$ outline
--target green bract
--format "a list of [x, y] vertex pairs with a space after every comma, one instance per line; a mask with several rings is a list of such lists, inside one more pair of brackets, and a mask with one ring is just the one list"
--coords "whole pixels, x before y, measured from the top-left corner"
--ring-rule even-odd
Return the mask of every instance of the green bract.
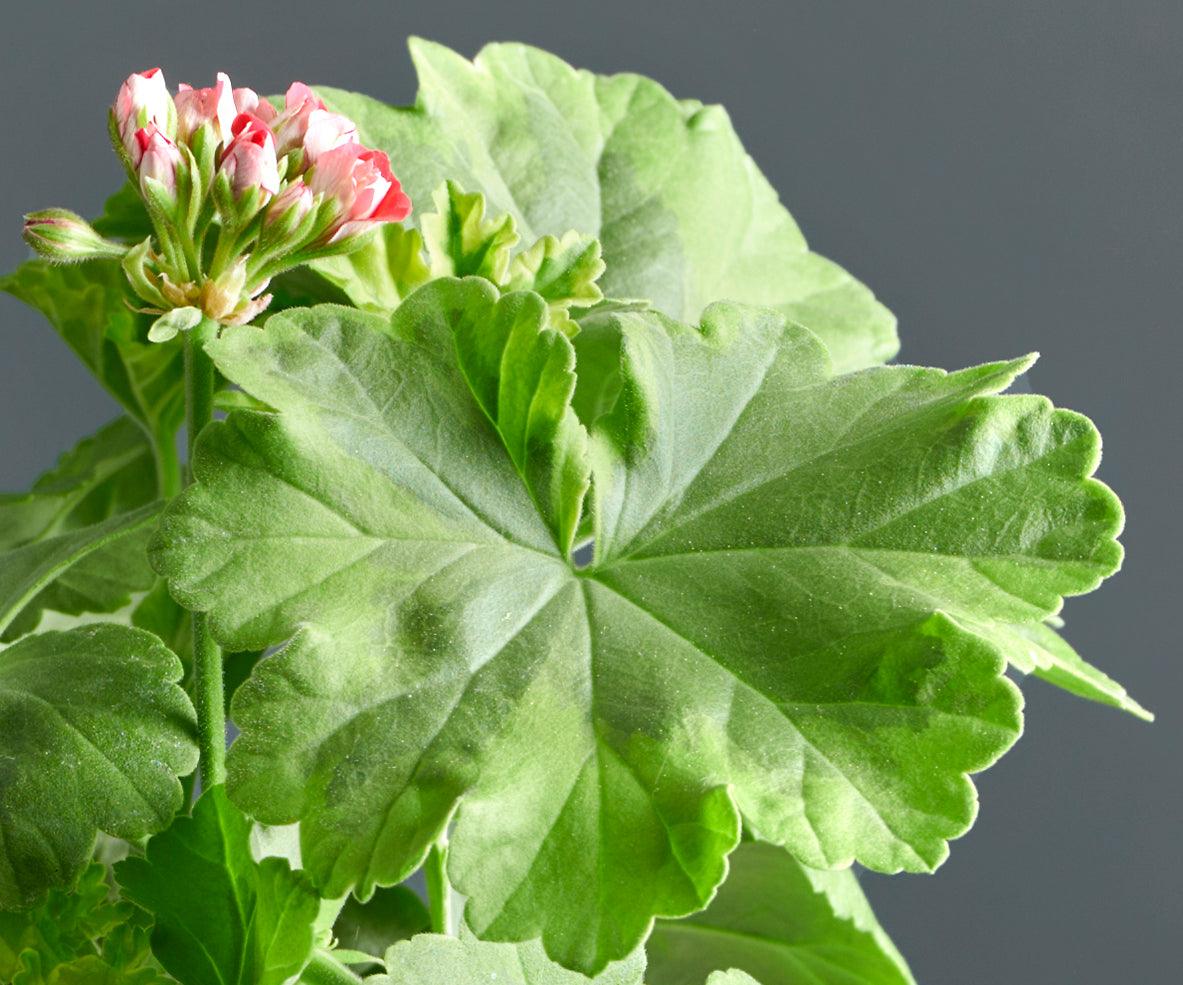
[[[476, 933], [495, 940], [541, 936], [551, 957], [592, 973], [636, 947], [654, 916], [679, 916], [707, 905], [741, 822], [816, 867], [859, 861], [884, 871], [933, 869], [974, 817], [974, 796], [965, 774], [987, 766], [1017, 738], [1019, 694], [1000, 674], [1008, 655], [994, 622], [1038, 621], [1115, 569], [1120, 509], [1108, 489], [1088, 477], [1096, 463], [1097, 435], [1086, 420], [1035, 397], [993, 397], [1026, 363], [1000, 363], [952, 374], [900, 366], [835, 378], [815, 337], [767, 310], [712, 306], [698, 330], [641, 312], [604, 316], [599, 329], [620, 337], [620, 391], [588, 430], [570, 408], [578, 348], [547, 326], [543, 299], [474, 280], [432, 282], [385, 320], [332, 306], [273, 317], [266, 331], [230, 330], [208, 348], [222, 373], [279, 414], [237, 413], [202, 435], [194, 485], [165, 515], [153, 558], [183, 604], [210, 612], [216, 636], [230, 650], [288, 644], [241, 688], [232, 711], [244, 734], [231, 755], [231, 795], [265, 823], [301, 822], [305, 866], [327, 896], [396, 882], [415, 868], [460, 801], [449, 868]], [[594, 484], [596, 563], [579, 571], [567, 559], [587, 484]]]
[[494, 213], [510, 215], [524, 243], [574, 230], [600, 240], [607, 267], [600, 285], [607, 298], [643, 298], [668, 315], [694, 321], [709, 303], [722, 299], [773, 306], [806, 324], [826, 342], [839, 369], [850, 369], [887, 360], [898, 350], [894, 319], [866, 288], [834, 264], [809, 251], [797, 225], [741, 145], [723, 108], [675, 98], [656, 82], [637, 75], [599, 76], [575, 69], [546, 52], [520, 44], [488, 44], [472, 63], [441, 45], [416, 39], [410, 45], [421, 87], [415, 108], [392, 108], [366, 96], [321, 88], [330, 107], [358, 121], [363, 139], [387, 152], [405, 188], [422, 213], [439, 185], [449, 179], [468, 192], [482, 192]]

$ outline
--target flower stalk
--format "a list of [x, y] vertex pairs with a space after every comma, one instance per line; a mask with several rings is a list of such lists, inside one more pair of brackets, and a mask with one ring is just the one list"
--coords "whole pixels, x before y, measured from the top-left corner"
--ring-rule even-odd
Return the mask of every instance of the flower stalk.
[[[193, 699], [197, 716], [202, 789], [207, 789], [225, 781], [226, 727], [222, 653], [211, 633], [206, 612], [193, 612], [192, 617], [194, 663]], [[205, 343], [216, 337], [220, 326], [207, 317], [185, 333], [184, 365], [188, 454], [188, 483], [195, 481], [193, 466], [195, 446], [201, 430], [212, 420], [216, 373], [212, 360], [204, 350]]]

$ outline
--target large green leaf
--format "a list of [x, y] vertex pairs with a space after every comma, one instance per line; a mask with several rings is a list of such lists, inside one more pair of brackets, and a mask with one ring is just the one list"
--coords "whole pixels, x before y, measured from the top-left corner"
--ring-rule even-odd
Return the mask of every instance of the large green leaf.
[[[89, 527], [152, 502], [158, 494], [152, 448], [142, 429], [128, 418], [120, 418], [88, 437], [62, 456], [54, 468], [40, 477], [27, 494], [0, 494], [0, 551], [7, 551]], [[8, 627], [6, 640], [34, 629], [44, 609], [75, 615], [87, 612], [111, 612], [127, 604], [132, 593], [148, 590], [154, 580], [145, 553], [149, 524], [144, 524], [139, 531], [115, 539], [70, 567], [38, 593]]]
[[0, 288], [41, 311], [68, 345], [128, 414], [153, 434], [174, 435], [184, 414], [182, 346], [148, 343], [147, 331], [152, 318], [134, 312], [128, 303], [129, 295], [125, 276], [117, 260], [99, 260], [76, 265], [54, 265], [38, 260], [27, 262], [8, 275], [0, 278]]
[[649, 985], [700, 985], [711, 971], [739, 968], [768, 985], [916, 985], [906, 964], [879, 926], [851, 870], [823, 871], [806, 868], [778, 847], [748, 841], [731, 856], [729, 876], [707, 910], [678, 921], [659, 920], [647, 945]]
[[[232, 705], [243, 735], [230, 754], [232, 796], [267, 824], [301, 821], [304, 866], [329, 896], [396, 882], [417, 866], [460, 802], [448, 862], [475, 932], [498, 941], [541, 937], [551, 957], [590, 972], [636, 947], [654, 915], [678, 916], [706, 906], [739, 835], [739, 819], [817, 868], [856, 859], [882, 871], [933, 869], [975, 816], [975, 796], [966, 774], [986, 767], [1014, 741], [1020, 728], [1018, 691], [1001, 676], [1006, 652], [972, 625], [1041, 620], [1069, 593], [1087, 591], [1118, 564], [1120, 509], [1110, 491], [1090, 478], [1098, 436], [1087, 421], [1034, 397], [995, 397], [1026, 361], [950, 373], [899, 366], [834, 378], [816, 338], [772, 312], [721, 304], [708, 310], [700, 331], [642, 313], [616, 314], [622, 344], [621, 395], [591, 431], [598, 559], [580, 571], [566, 560], [571, 518], [582, 490], [580, 429], [560, 407], [571, 388], [567, 339], [545, 330], [543, 305], [476, 280], [431, 282], [384, 320], [331, 306], [273, 317], [266, 331], [231, 329], [210, 350], [221, 371], [278, 414], [237, 412], [202, 435], [193, 485], [163, 517], [153, 559], [183, 604], [210, 612], [215, 635], [231, 649], [289, 645], [261, 662]], [[521, 419], [522, 385], [536, 386], [538, 414]]]
[[182, 803], [180, 778], [196, 766], [195, 717], [188, 698], [178, 684], [181, 662], [149, 632], [117, 625], [96, 625], [65, 632], [48, 632], [30, 636], [0, 651], [0, 884], [0, 908], [27, 907], [52, 887], [70, 883], [86, 865], [99, 830], [124, 839], [137, 839], [165, 827]]
[[320, 901], [305, 877], [277, 856], [255, 861], [250, 848], [251, 821], [230, 804], [221, 785], [204, 792], [191, 817], [177, 819], [171, 828], [150, 840], [145, 857], [130, 858], [116, 866], [116, 876], [125, 895], [155, 915], [151, 946], [159, 961], [184, 985], [281, 985], [300, 972], [311, 955]]
[[645, 964], [644, 955], [639, 951], [607, 968], [593, 979], [551, 963], [537, 941], [517, 945], [492, 943], [476, 940], [466, 934], [461, 938], [430, 934], [424, 934], [394, 945], [386, 953], [387, 974], [366, 978], [368, 985], [488, 985], [495, 982], [499, 985], [593, 985], [642, 985]]
[[[413, 39], [410, 46], [421, 84], [415, 108], [393, 108], [365, 96], [329, 89], [319, 90], [331, 105], [358, 121], [363, 138], [386, 151], [420, 213], [427, 212], [433, 191], [447, 179], [468, 191], [483, 193], [493, 214], [511, 214], [525, 245], [573, 230], [601, 240], [607, 270], [600, 284], [607, 297], [648, 299], [668, 315], [694, 320], [708, 303], [722, 299], [773, 306], [807, 325], [827, 342], [838, 368], [851, 369], [889, 359], [898, 349], [894, 319], [865, 288], [837, 266], [809, 251], [798, 227], [740, 143], [723, 108], [675, 98], [656, 82], [636, 75], [600, 76], [574, 69], [555, 56], [521, 44], [490, 44], [471, 62], [438, 44]], [[362, 296], [376, 293], [364, 275], [356, 283]]]

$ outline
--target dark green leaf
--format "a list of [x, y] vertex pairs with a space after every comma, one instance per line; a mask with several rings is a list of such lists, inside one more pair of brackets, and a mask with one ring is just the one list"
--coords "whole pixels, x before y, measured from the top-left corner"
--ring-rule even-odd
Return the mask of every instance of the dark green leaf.
[[0, 288], [41, 311], [73, 351], [122, 407], [151, 433], [174, 435], [183, 417], [182, 350], [180, 345], [159, 345], [146, 341], [151, 317], [135, 313], [128, 304], [129, 296], [124, 273], [117, 261], [98, 260], [78, 265], [54, 266], [42, 261], [28, 261], [11, 274], [0, 278]]
[[123, 839], [138, 839], [166, 826], [182, 803], [180, 778], [196, 766], [195, 717], [188, 698], [178, 684], [181, 662], [150, 633], [117, 625], [94, 625], [66, 632], [47, 632], [27, 637], [0, 651], [0, 832], [0, 909], [27, 906], [42, 898], [48, 888], [69, 884], [87, 864], [98, 830]]
[[150, 840], [145, 858], [130, 858], [116, 866], [116, 877], [126, 896], [153, 914], [152, 949], [162, 965], [184, 985], [280, 985], [301, 971], [311, 954], [320, 901], [305, 877], [276, 856], [254, 861], [250, 847], [251, 822], [228, 802], [220, 785], [204, 792], [191, 817], [180, 818], [166, 831]]

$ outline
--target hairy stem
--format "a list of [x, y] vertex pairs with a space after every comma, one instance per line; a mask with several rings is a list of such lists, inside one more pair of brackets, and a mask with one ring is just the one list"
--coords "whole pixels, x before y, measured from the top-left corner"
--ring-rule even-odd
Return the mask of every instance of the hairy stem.
[[183, 478], [180, 460], [177, 450], [177, 435], [162, 427], [151, 435], [158, 485], [158, 493], [161, 499], [170, 500], [179, 493], [183, 485]]
[[318, 950], [314, 955], [310, 962], [301, 974], [299, 981], [303, 985], [353, 985], [362, 981], [360, 977], [327, 953]]
[[[194, 703], [198, 719], [201, 782], [204, 790], [225, 780], [225, 721], [222, 653], [209, 631], [206, 613], [194, 612], [192, 616], [194, 663]], [[217, 336], [218, 324], [210, 319], [204, 320], [186, 334], [184, 356], [187, 437], [188, 441], [188, 481], [193, 482], [194, 445], [201, 430], [212, 418], [216, 371], [204, 348], [205, 342]]]
[[450, 887], [446, 871], [447, 857], [447, 833], [441, 835], [429, 851], [424, 868], [431, 931], [440, 934], [451, 934]]

